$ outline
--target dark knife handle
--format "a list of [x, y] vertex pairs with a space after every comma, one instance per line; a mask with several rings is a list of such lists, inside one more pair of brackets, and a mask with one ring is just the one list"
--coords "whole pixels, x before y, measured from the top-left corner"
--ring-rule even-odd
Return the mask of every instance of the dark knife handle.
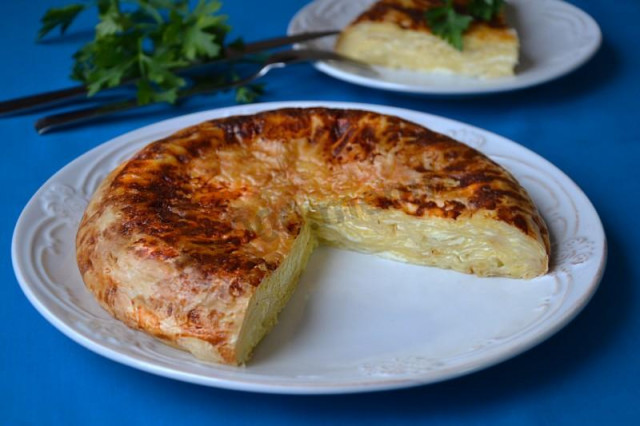
[[12, 113], [16, 113], [31, 110], [36, 108], [49, 106], [73, 99], [86, 96], [87, 90], [85, 86], [80, 85], [68, 88], [22, 97], [0, 102], [0, 116]]

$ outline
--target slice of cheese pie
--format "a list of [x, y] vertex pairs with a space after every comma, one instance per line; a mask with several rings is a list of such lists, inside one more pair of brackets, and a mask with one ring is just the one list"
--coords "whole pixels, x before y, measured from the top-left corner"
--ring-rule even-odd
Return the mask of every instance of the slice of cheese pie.
[[202, 359], [231, 364], [243, 364], [259, 340], [269, 331], [291, 294], [317, 242], [414, 263], [435, 266], [478, 275], [532, 278], [548, 271], [549, 243], [547, 228], [527, 193], [508, 172], [479, 152], [448, 137], [399, 118], [366, 111], [314, 108], [272, 110], [254, 115], [221, 118], [190, 127], [149, 145], [111, 173], [101, 184], [87, 207], [77, 235], [77, 261], [85, 283], [105, 309], [130, 326], [143, 330]]
[[[418, 71], [435, 72], [485, 78], [512, 76], [518, 61], [519, 42], [515, 30], [508, 26], [502, 12], [488, 22], [474, 20], [463, 36], [463, 49], [459, 50], [438, 36], [433, 34], [425, 18], [425, 11], [444, 5], [442, 0], [379, 0], [342, 31], [336, 45], [336, 51], [346, 56], [372, 64], [393, 68]], [[465, 13], [469, 0], [456, 0], [453, 7], [461, 13]]]

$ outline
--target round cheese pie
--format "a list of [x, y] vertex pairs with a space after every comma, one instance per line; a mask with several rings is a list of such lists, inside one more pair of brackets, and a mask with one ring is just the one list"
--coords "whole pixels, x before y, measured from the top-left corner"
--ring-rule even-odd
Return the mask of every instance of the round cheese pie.
[[200, 359], [231, 364], [245, 363], [254, 347], [276, 322], [277, 315], [291, 295], [313, 248], [320, 243], [418, 264], [434, 266], [484, 276], [531, 278], [547, 272], [549, 255], [548, 231], [529, 196], [509, 173], [481, 153], [446, 136], [402, 119], [367, 111], [313, 108], [273, 110], [249, 116], [236, 116], [204, 122], [150, 144], [111, 173], [100, 185], [86, 209], [77, 236], [77, 261], [85, 283], [105, 309], [125, 323], [190, 352]]

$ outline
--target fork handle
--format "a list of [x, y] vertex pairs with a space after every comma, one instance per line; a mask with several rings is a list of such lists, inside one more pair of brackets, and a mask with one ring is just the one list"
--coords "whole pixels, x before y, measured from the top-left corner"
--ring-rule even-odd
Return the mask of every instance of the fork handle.
[[63, 89], [57, 90], [18, 98], [0, 102], [0, 116], [13, 113], [22, 112], [38, 108], [42, 108], [87, 96], [87, 86], [79, 85]]
[[[94, 107], [80, 109], [58, 114], [50, 115], [37, 120], [34, 127], [39, 134], [43, 134], [66, 127], [78, 124], [135, 108], [156, 104], [160, 102], [153, 102], [146, 105], [139, 105], [136, 98], [104, 104]], [[226, 90], [244, 84], [244, 80], [222, 85], [210, 83], [198, 83], [191, 87], [183, 90], [179, 92], [178, 99], [183, 99], [196, 94], [203, 94], [221, 90]]]
[[133, 99], [123, 101], [110, 103], [95, 107], [81, 109], [63, 113], [46, 116], [37, 120], [34, 127], [39, 134], [44, 134], [48, 132], [72, 125], [77, 124], [133, 108], [137, 106], [137, 101]]

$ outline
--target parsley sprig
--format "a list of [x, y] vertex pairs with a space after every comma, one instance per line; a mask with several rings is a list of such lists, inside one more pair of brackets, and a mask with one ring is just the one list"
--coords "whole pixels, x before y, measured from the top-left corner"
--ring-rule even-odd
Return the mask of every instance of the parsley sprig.
[[[219, 14], [221, 2], [216, 0], [199, 0], [193, 9], [189, 7], [189, 0], [96, 0], [49, 9], [41, 20], [42, 26], [38, 34], [40, 40], [57, 27], [63, 35], [80, 13], [93, 7], [97, 8], [99, 21], [95, 28], [95, 37], [74, 54], [74, 63], [71, 77], [85, 84], [90, 97], [102, 89], [117, 86], [126, 81], [136, 81], [138, 103], [143, 104], [158, 102], [176, 103], [180, 91], [190, 83], [174, 71], [178, 68], [219, 58], [223, 55], [224, 41], [230, 30], [226, 16]], [[238, 102], [251, 102], [262, 93], [262, 86], [251, 86], [237, 89], [236, 98]], [[230, 70], [228, 75], [214, 77], [232, 79]]]
[[468, 6], [469, 12], [474, 18], [479, 19], [485, 21], [490, 21], [497, 15], [501, 12], [504, 5], [504, 0], [471, 0]]
[[504, 0], [470, 0], [467, 5], [468, 14], [458, 12], [454, 7], [453, 0], [445, 0], [442, 6], [432, 8], [425, 12], [425, 18], [433, 33], [449, 43], [458, 50], [463, 50], [463, 36], [473, 21], [477, 19], [485, 21], [491, 21], [494, 17], [500, 13], [504, 4]]

